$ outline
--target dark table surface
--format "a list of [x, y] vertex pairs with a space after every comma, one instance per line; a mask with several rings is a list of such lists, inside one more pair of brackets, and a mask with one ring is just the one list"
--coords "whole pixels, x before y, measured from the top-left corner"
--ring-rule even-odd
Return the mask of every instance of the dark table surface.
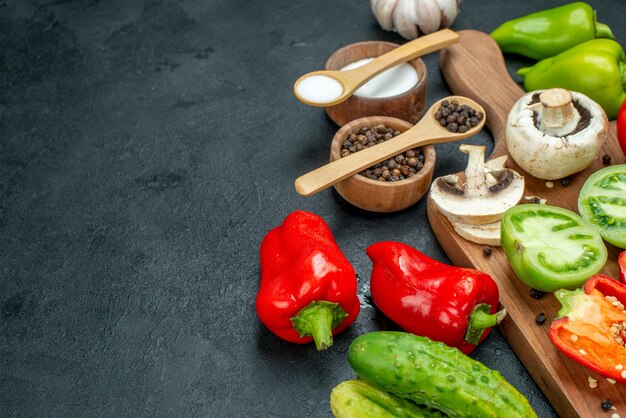
[[[382, 215], [360, 211], [341, 199], [332, 188], [308, 199], [295, 194], [293, 179], [327, 161], [330, 141], [337, 128], [320, 109], [303, 105], [292, 96], [292, 83], [300, 75], [320, 67], [334, 50], [362, 39], [404, 42], [398, 35], [381, 31], [371, 14], [368, 1], [129, 0], [1, 0], [0, 5], [0, 416], [191, 416], [330, 417], [329, 393], [337, 383], [355, 377], [347, 362], [346, 350], [357, 334], [395, 327], [366, 301], [371, 264], [364, 249], [380, 240], [401, 240], [444, 262], [449, 261], [430, 230], [424, 201], [400, 213]], [[334, 346], [325, 352], [279, 340], [258, 322], [253, 305], [259, 282], [259, 244], [264, 234], [297, 208], [317, 213], [328, 222], [339, 244], [358, 273], [362, 311], [355, 324], [336, 338]], [[541, 418], [556, 414], [497, 330], [471, 356], [498, 370], [527, 397]], [[491, 31], [502, 21], [563, 2], [531, 0], [522, 2], [465, 0], [453, 28]], [[591, 1], [602, 21], [611, 25], [619, 40], [626, 39], [622, 1]], [[462, 170], [466, 162], [454, 144], [438, 145], [437, 176]], [[425, 57], [429, 73], [428, 104], [450, 93], [438, 67], [438, 53]], [[488, 131], [468, 141], [492, 146]], [[509, 56], [510, 71], [530, 62]]]

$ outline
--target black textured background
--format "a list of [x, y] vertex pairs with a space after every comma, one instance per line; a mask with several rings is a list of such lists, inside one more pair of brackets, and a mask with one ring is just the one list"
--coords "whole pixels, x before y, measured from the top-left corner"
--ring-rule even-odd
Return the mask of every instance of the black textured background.
[[[320, 109], [304, 106], [292, 96], [292, 82], [300, 75], [321, 67], [333, 50], [356, 41], [380, 39], [403, 42], [397, 35], [380, 30], [370, 12], [368, 0], [303, 1], [285, 0], [82, 0], [0, 0], [0, 416], [185, 416], [330, 417], [329, 393], [336, 384], [353, 377], [345, 353], [355, 335], [392, 327], [365, 299], [371, 265], [364, 249], [376, 241], [392, 239], [407, 242], [438, 260], [449, 261], [429, 230], [424, 201], [398, 214], [378, 215], [354, 209], [330, 189], [308, 199], [295, 194], [293, 179], [327, 161], [330, 140], [337, 129]], [[354, 325], [336, 338], [334, 347], [325, 352], [280, 341], [258, 322], [253, 305], [259, 281], [258, 246], [264, 234], [295, 209], [309, 210], [325, 218], [361, 278], [362, 313]], [[553, 410], [497, 331], [472, 356], [498, 371], [527, 396], [541, 418], [555, 415]], [[473, 28], [489, 32], [504, 20], [564, 2], [544, 1], [464, 0], [454, 29]], [[620, 41], [626, 39], [623, 1], [593, 1], [601, 21], [609, 23]], [[465, 162], [455, 144], [438, 145], [437, 176], [464, 169]], [[428, 104], [450, 93], [438, 69], [438, 53], [425, 58], [429, 73]], [[511, 71], [530, 62], [509, 56]], [[490, 144], [486, 131], [469, 142]]]

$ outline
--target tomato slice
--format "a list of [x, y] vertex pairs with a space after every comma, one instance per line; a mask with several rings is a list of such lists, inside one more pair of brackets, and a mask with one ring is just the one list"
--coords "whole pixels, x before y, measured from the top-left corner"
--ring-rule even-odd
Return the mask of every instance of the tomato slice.
[[608, 242], [618, 247], [626, 249], [626, 164], [622, 164], [604, 168], [591, 175], [586, 181], [579, 194], [578, 201], [578, 207], [580, 215], [594, 225], [598, 227], [603, 238]]
[[511, 267], [519, 279], [531, 287], [546, 292], [553, 292], [559, 288], [573, 289], [581, 286], [586, 280], [600, 271], [607, 260], [607, 250], [598, 231], [574, 212], [554, 206], [535, 204], [521, 204], [506, 211], [501, 223], [501, 243]]

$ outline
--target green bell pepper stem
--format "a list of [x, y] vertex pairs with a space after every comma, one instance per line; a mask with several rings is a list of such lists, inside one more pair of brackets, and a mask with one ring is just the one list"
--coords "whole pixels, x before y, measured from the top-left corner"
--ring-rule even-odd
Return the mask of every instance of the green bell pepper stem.
[[493, 314], [490, 313], [491, 305], [487, 304], [477, 304], [474, 308], [469, 317], [468, 327], [466, 332], [465, 339], [469, 344], [478, 344], [485, 330], [499, 324], [506, 316], [506, 309], [503, 309]]
[[604, 38], [615, 39], [615, 38], [609, 26], [605, 24], [598, 22], [595, 23], [596, 33], [596, 38]]
[[306, 307], [299, 311], [297, 315], [291, 318], [294, 328], [301, 337], [312, 336], [318, 350], [325, 350], [333, 344], [332, 330], [338, 326], [348, 315], [339, 304], [325, 301], [313, 301]]

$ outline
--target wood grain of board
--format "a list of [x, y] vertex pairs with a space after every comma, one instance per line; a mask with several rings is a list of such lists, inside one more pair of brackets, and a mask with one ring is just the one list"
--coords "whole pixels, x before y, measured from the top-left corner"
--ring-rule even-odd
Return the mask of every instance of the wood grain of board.
[[[600, 404], [605, 399], [611, 399], [618, 410], [613, 411], [626, 417], [626, 386], [609, 382], [601, 376], [566, 357], [555, 348], [548, 337], [548, 329], [560, 306], [552, 294], [547, 294], [537, 301], [530, 296], [530, 288], [520, 281], [511, 269], [501, 248], [495, 248], [490, 257], [485, 257], [482, 252], [483, 246], [469, 242], [457, 235], [445, 217], [439, 213], [429, 199], [428, 206], [428, 216], [433, 232], [451, 260], [457, 265], [476, 268], [489, 273], [499, 285], [501, 304], [508, 310], [508, 316], [499, 327], [507, 340], [535, 381], [562, 417], [600, 417], [612, 415], [601, 409]], [[485, 33], [469, 30], [459, 32], [460, 42], [441, 52], [441, 67], [445, 78], [454, 94], [466, 96], [478, 102], [485, 108], [487, 117], [486, 125], [493, 135], [495, 146], [491, 158], [507, 153], [505, 138], [505, 125], [508, 114], [513, 105], [524, 93], [521, 87], [509, 77], [502, 53], [495, 42]], [[605, 154], [611, 156], [612, 164], [624, 163], [625, 159], [618, 145], [615, 130], [615, 122], [610, 122], [611, 132], [597, 160], [585, 170], [569, 177], [571, 183], [566, 187], [556, 180], [550, 189], [546, 181], [537, 179], [527, 174], [509, 158], [507, 165], [526, 177], [526, 196], [537, 196], [547, 199], [547, 204], [563, 207], [577, 212], [577, 198], [581, 187], [590, 174], [604, 167], [600, 157]], [[617, 257], [621, 250], [608, 244], [609, 259], [602, 273], [618, 278]], [[549, 320], [542, 326], [535, 324], [535, 317], [542, 311]], [[589, 387], [588, 377], [598, 380], [598, 387], [593, 389]]]

